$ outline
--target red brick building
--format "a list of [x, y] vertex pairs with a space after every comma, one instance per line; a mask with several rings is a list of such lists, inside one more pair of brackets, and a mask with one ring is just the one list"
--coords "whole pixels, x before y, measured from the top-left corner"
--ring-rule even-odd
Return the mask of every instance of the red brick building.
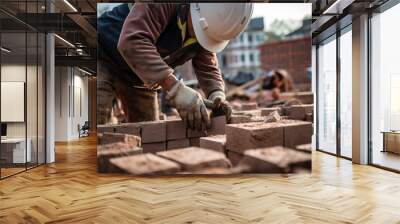
[[307, 76], [307, 71], [310, 66], [311, 68], [311, 37], [309, 36], [294, 39], [282, 40], [274, 42], [268, 42], [263, 44], [259, 47], [261, 52], [261, 67], [264, 71], [268, 71], [276, 69], [284, 69], [288, 71], [291, 75], [293, 79], [296, 88], [302, 89], [311, 87], [311, 80]]

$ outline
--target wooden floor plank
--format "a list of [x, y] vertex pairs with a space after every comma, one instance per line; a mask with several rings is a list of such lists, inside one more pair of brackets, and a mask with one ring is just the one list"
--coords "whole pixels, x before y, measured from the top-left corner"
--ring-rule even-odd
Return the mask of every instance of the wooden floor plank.
[[220, 177], [192, 177], [138, 178], [117, 174], [98, 174], [96, 170], [96, 139], [92, 137], [65, 144], [56, 144], [56, 163], [40, 167], [0, 181], [0, 223], [180, 223], [400, 223], [400, 179], [400, 175], [372, 167], [355, 165], [348, 161], [318, 152], [313, 152], [313, 173], [296, 175], [251, 175]]

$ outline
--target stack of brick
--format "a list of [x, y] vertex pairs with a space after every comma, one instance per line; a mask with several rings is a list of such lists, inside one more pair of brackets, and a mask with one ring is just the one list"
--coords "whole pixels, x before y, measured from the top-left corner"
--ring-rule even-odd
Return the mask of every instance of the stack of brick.
[[[100, 126], [98, 127], [99, 137], [99, 144], [106, 144], [108, 147], [100, 147], [100, 157], [99, 168], [109, 166], [105, 171], [120, 171], [137, 175], [147, 174], [195, 173], [200, 174], [221, 173], [238, 173], [239, 168], [248, 167], [240, 172], [291, 172], [303, 166], [306, 160], [301, 149], [293, 152], [287, 148], [294, 148], [311, 142], [312, 128], [312, 123], [304, 121], [313, 105], [298, 105], [281, 108], [268, 108], [256, 109], [247, 105], [244, 108], [249, 110], [234, 111], [231, 120], [231, 124], [226, 124], [225, 116], [212, 118], [212, 127], [207, 131], [197, 131], [189, 129], [181, 119], [174, 117], [159, 121]], [[249, 167], [249, 161], [260, 163]], [[299, 120], [285, 120], [285, 116]], [[283, 159], [293, 156], [293, 160]], [[231, 165], [240, 166], [231, 169]]]
[[230, 124], [226, 126], [226, 146], [228, 158], [235, 164], [244, 156], [245, 151], [252, 149], [278, 146], [282, 146], [290, 148], [294, 148], [298, 145], [307, 144], [311, 142], [312, 130], [312, 123], [303, 121], [287, 120], [281, 120], [283, 121], [268, 123], [262, 123], [258, 122], [254, 123], [234, 124]]

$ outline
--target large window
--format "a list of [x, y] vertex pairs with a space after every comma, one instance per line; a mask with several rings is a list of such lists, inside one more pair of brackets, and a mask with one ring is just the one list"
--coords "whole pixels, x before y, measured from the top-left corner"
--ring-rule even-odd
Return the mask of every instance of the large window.
[[350, 158], [352, 157], [352, 37], [351, 26], [350, 26], [343, 30], [339, 40], [340, 42], [340, 152], [342, 156]]
[[318, 133], [317, 146], [319, 150], [325, 151], [331, 153], [336, 153], [337, 144], [336, 131], [337, 133], [336, 124], [336, 78], [337, 74], [336, 69], [336, 54], [337, 51], [336, 46], [336, 36], [333, 36], [319, 45], [318, 50], [318, 103], [317, 101], [318, 109]]
[[400, 37], [400, 27], [397, 25], [400, 20], [400, 4], [399, 4], [381, 13], [374, 15], [371, 20], [371, 27], [372, 31], [371, 44], [371, 65], [372, 69], [371, 74], [371, 118], [372, 162], [373, 164], [397, 170], [400, 170], [400, 102], [399, 98], [400, 94], [400, 68], [399, 57], [400, 47], [399, 43]]

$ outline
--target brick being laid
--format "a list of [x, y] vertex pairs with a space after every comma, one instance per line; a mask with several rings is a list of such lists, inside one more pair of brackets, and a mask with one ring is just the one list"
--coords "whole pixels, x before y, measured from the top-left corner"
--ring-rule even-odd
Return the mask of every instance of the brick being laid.
[[133, 147], [140, 147], [141, 145], [141, 141], [140, 137], [133, 135], [116, 133], [104, 132], [103, 133], [99, 133], [97, 139], [97, 144], [104, 145], [102, 144], [119, 143], [117, 142], [125, 143]]
[[122, 172], [119, 168], [110, 163], [110, 160], [114, 158], [123, 157], [140, 154], [143, 152], [142, 148], [137, 147], [133, 147], [130, 145], [125, 143], [120, 142], [116, 143], [115, 143], [100, 145], [97, 146], [97, 163], [98, 171], [103, 173], [106, 172]]
[[212, 150], [195, 147], [190, 147], [188, 148], [178, 149], [161, 152], [157, 153], [157, 155], [162, 157], [173, 161], [178, 163], [182, 167], [183, 171], [196, 171], [208, 168], [227, 168], [231, 167], [231, 163], [225, 156], [223, 153], [217, 152]]
[[200, 138], [200, 147], [202, 148], [209, 149], [223, 153], [225, 152], [226, 144], [226, 135], [214, 135], [216, 136], [212, 136], [204, 137]]
[[231, 115], [230, 124], [234, 124], [247, 123], [251, 122], [251, 116], [245, 115]]
[[284, 128], [282, 124], [278, 123], [268, 123], [256, 122], [254, 123], [232, 124], [226, 125], [226, 148], [231, 151], [242, 153], [249, 149], [269, 147], [276, 146], [282, 146], [284, 143]]
[[177, 163], [167, 159], [165, 159], [150, 153], [146, 153], [144, 154], [117, 158], [111, 159], [110, 162], [121, 170], [134, 175], [152, 175], [171, 174], [176, 173], [180, 171], [180, 167]]
[[292, 173], [299, 169], [303, 170], [307, 170], [311, 173], [311, 163], [312, 163], [310, 154], [279, 146], [280, 147], [274, 147], [259, 149], [255, 149], [246, 151], [243, 158], [237, 166], [241, 168], [242, 172], [249, 173]]
[[166, 121], [166, 139], [169, 140], [173, 140], [186, 138], [186, 131], [187, 127], [185, 122], [184, 122], [179, 118], [175, 118]]
[[208, 131], [207, 129], [207, 134], [208, 136], [213, 135], [221, 135], [225, 134], [225, 126], [227, 122], [225, 116], [219, 116], [211, 118], [211, 127]]
[[254, 102], [249, 102], [247, 103], [241, 103], [240, 110], [253, 110], [258, 108], [258, 104]]
[[135, 123], [140, 126], [141, 130], [141, 134], [142, 142], [145, 143], [152, 143], [165, 142], [167, 138], [166, 137], [166, 121], [150, 121], [146, 122], [143, 122]]

